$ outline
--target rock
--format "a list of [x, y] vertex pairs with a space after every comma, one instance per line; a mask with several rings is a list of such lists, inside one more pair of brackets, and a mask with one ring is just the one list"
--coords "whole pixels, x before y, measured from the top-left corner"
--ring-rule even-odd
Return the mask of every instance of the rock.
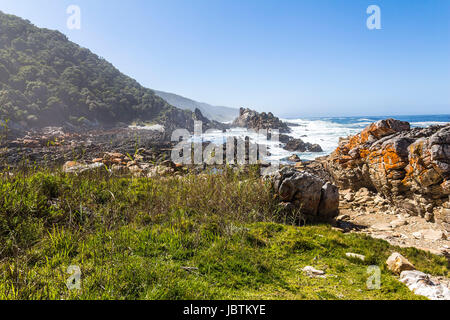
[[284, 149], [289, 151], [296, 152], [323, 152], [323, 151], [320, 145], [316, 144], [306, 143], [301, 139], [296, 139], [291, 137], [290, 136], [288, 140], [284, 139], [285, 143]]
[[139, 166], [136, 165], [128, 167], [129, 172], [134, 176], [137, 177], [141, 177], [143, 173], [143, 168], [142, 170]]
[[122, 154], [120, 153], [108, 152], [104, 154], [104, 158], [107, 159], [113, 160], [114, 159], [122, 159], [126, 157]]
[[174, 173], [174, 169], [169, 167], [161, 166], [156, 166], [151, 168], [150, 168], [148, 172], [147, 177], [152, 178], [164, 176], [166, 176]]
[[367, 195], [363, 195], [365, 196], [360, 196], [358, 200], [357, 201], [358, 203], [363, 204], [368, 204], [370, 202], [374, 203], [373, 202], [373, 201], [372, 197], [371, 197]]
[[370, 192], [367, 188], [363, 187], [364, 188], [361, 188], [357, 191], [355, 195], [357, 196], [355, 197], [362, 198], [370, 198]]
[[286, 143], [284, 147], [284, 149], [289, 151], [296, 152], [306, 152], [307, 150], [307, 146], [305, 142], [303, 140], [299, 139], [290, 138]]
[[286, 123], [284, 123], [278, 118], [274, 116], [271, 112], [267, 113], [259, 113], [253, 110], [246, 108], [241, 108], [239, 112], [239, 117], [235, 120], [232, 125], [234, 127], [241, 127], [251, 129], [253, 129], [257, 131], [261, 129], [277, 129], [281, 133], [289, 133], [291, 130]]
[[421, 250], [432, 253], [432, 254], [440, 256], [444, 255], [444, 252], [441, 250], [430, 248], [417, 246], [415, 247], [419, 250]]
[[295, 208], [301, 212], [309, 221], [328, 221], [338, 215], [339, 198], [338, 189], [334, 186], [325, 182], [324, 180], [308, 172], [299, 172], [292, 168], [288, 167], [284, 167], [274, 175], [272, 179], [275, 192], [282, 202], [287, 202], [293, 204], [287, 208]]
[[136, 161], [128, 161], [126, 165], [126, 166], [130, 168], [130, 167], [137, 166], [138, 166], [139, 163]]
[[[450, 208], [449, 208], [444, 207], [437, 211], [437, 216], [436, 214], [435, 220], [440, 223], [444, 230], [445, 230], [448, 232], [450, 232]], [[447, 201], [445, 204], [445, 205], [450, 206], [450, 205]]]
[[100, 163], [84, 164], [73, 161], [67, 161], [63, 166], [62, 170], [66, 173], [77, 174], [84, 173], [90, 171], [91, 171], [105, 167], [104, 164]]
[[372, 224], [371, 228], [378, 231], [391, 231], [392, 229], [392, 228], [391, 224], [387, 223], [377, 223], [373, 225]]
[[402, 219], [396, 219], [398, 220], [391, 221], [390, 224], [393, 228], [395, 228], [407, 225], [409, 223], [406, 220]]
[[433, 221], [434, 217], [433, 213], [431, 213], [427, 212], [424, 217], [424, 219], [428, 222], [429, 222]]
[[294, 167], [298, 170], [300, 171], [304, 169], [305, 168], [304, 164], [300, 161], [301, 162], [297, 162]]
[[296, 162], [296, 163], [301, 161], [301, 160], [298, 155], [295, 154], [291, 156], [288, 158], [288, 161], [292, 162]]
[[397, 274], [399, 274], [404, 271], [411, 270], [415, 270], [415, 267], [404, 257], [400, 254], [396, 252], [395, 252], [387, 259], [386, 263], [388, 267], [389, 270]]
[[424, 296], [432, 300], [450, 300], [450, 289], [445, 285], [436, 281], [432, 281], [430, 276], [420, 271], [415, 270], [413, 271], [405, 271], [401, 272], [400, 277], [400, 281], [405, 284], [408, 288], [416, 294]]
[[344, 215], [338, 215], [340, 216], [336, 217], [336, 221], [342, 221], [349, 220], [350, 218], [350, 216], [346, 214]]
[[309, 146], [307, 150], [310, 152], [317, 153], [323, 152], [323, 151], [322, 147], [318, 144], [313, 144], [309, 145]]
[[325, 277], [325, 272], [321, 270], [318, 270], [311, 266], [307, 266], [302, 269], [303, 273], [304, 271], [308, 276], [313, 277]]
[[346, 194], [345, 194], [344, 198], [347, 202], [351, 202], [354, 201], [355, 197], [353, 193], [349, 192]]
[[120, 165], [125, 164], [123, 159], [121, 158], [115, 158], [111, 160], [111, 163], [118, 165]]
[[443, 231], [439, 230], [428, 229], [424, 230], [419, 231], [425, 240], [434, 241], [442, 240], [446, 239], [446, 236]]
[[359, 260], [365, 261], [365, 256], [363, 255], [352, 253], [346, 253], [346, 256], [352, 258], [361, 259]]
[[340, 140], [338, 147], [326, 160], [322, 161], [324, 168], [331, 176], [333, 183], [343, 189], [358, 190], [362, 188], [375, 191], [380, 195], [389, 200], [395, 207], [413, 215], [425, 217], [427, 221], [435, 221], [445, 228], [450, 227], [449, 222], [444, 221], [444, 217], [439, 210], [434, 210], [447, 200], [450, 192], [450, 124], [439, 126], [432, 126], [425, 128], [411, 128], [408, 123], [392, 119], [387, 119], [372, 124], [367, 127], [359, 134]]
[[414, 232], [413, 231], [412, 236], [417, 239], [422, 239], [423, 236], [421, 232], [417, 231], [419, 232]]
[[330, 220], [338, 216], [339, 212], [339, 189], [328, 181], [322, 188], [320, 201], [318, 211], [321, 217], [325, 220]]

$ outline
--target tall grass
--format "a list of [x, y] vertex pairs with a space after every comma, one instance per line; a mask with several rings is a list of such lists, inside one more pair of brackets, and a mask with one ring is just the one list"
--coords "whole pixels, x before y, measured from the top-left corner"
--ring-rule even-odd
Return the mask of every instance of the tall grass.
[[[413, 249], [394, 248], [386, 242], [355, 234], [345, 235], [332, 230], [330, 226], [308, 226], [301, 228], [278, 223], [287, 220], [279, 217], [277, 201], [273, 195], [270, 183], [260, 178], [256, 171], [236, 172], [229, 170], [214, 174], [192, 174], [154, 179], [112, 176], [104, 170], [76, 176], [54, 171], [29, 169], [0, 175], [0, 299], [266, 299], [418, 299], [385, 268], [384, 262], [392, 251], [399, 251], [405, 255], [422, 271], [443, 275], [449, 274], [446, 259]], [[366, 289], [367, 264], [376, 264], [382, 269], [382, 290], [375, 291]], [[81, 290], [69, 290], [66, 284], [69, 277], [68, 266], [80, 266], [82, 283]], [[310, 279], [300, 272], [305, 265], [312, 265], [327, 272], [327, 279]], [[354, 252], [366, 255], [366, 262], [346, 258], [345, 252]]]
[[222, 173], [189, 175], [182, 177], [150, 178], [112, 177], [104, 169], [79, 176], [70, 175], [60, 172], [31, 171], [27, 172], [22, 171], [12, 174], [3, 174], [0, 178], [0, 241], [7, 244], [0, 249], [0, 258], [15, 256], [33, 245], [38, 239], [57, 228], [62, 228], [76, 232], [80, 230], [84, 233], [95, 232], [99, 229], [112, 230], [134, 223], [139, 225], [160, 224], [178, 225], [188, 221], [194, 226], [192, 232], [199, 232], [198, 228], [212, 228], [219, 234], [226, 231], [231, 222], [239, 224], [261, 221], [273, 221], [277, 206], [273, 198], [269, 183], [261, 180], [255, 172], [239, 174], [229, 170]]

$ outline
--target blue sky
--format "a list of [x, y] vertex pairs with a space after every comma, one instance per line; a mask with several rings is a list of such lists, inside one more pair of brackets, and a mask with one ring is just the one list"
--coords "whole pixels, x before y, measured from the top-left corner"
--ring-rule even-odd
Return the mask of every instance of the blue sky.
[[[199, 101], [235, 107], [246, 106], [261, 111], [271, 111], [280, 116], [324, 116], [381, 115], [450, 113], [450, 1], [446, 0], [221, 0], [132, 0], [128, 1], [104, 0], [0, 0], [0, 10], [26, 18], [37, 26], [60, 30], [72, 40], [110, 61], [120, 70], [147, 87], [176, 93]], [[81, 7], [81, 30], [70, 30], [66, 27], [67, 7], [73, 4]], [[381, 30], [370, 30], [366, 27], [367, 7], [374, 4], [381, 8]]]

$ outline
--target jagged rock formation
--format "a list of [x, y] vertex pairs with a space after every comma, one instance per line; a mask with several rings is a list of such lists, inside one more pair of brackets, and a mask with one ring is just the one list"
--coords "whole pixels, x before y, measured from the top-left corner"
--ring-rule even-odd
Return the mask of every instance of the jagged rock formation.
[[443, 225], [446, 229], [450, 231], [450, 206], [449, 202], [450, 186], [450, 125], [411, 129], [409, 123], [391, 119], [387, 119], [372, 124], [357, 135], [341, 140], [337, 149], [324, 163], [326, 169], [330, 174], [334, 183], [344, 189], [352, 189], [357, 190], [364, 187], [379, 193], [389, 200], [397, 207], [411, 214], [423, 216], [429, 220], [435, 220]]
[[233, 122], [232, 127], [241, 127], [255, 130], [257, 131], [261, 129], [278, 129], [280, 133], [288, 133], [291, 131], [287, 124], [282, 122], [279, 118], [274, 116], [271, 112], [267, 113], [259, 113], [253, 110], [246, 108], [240, 108], [239, 117]]
[[329, 221], [339, 215], [339, 191], [336, 186], [308, 172], [299, 172], [289, 167], [285, 167], [277, 172], [273, 178], [273, 183], [275, 191], [280, 200], [282, 205], [286, 211], [294, 212], [299, 211], [301, 218], [306, 221], [316, 222], [321, 221]]

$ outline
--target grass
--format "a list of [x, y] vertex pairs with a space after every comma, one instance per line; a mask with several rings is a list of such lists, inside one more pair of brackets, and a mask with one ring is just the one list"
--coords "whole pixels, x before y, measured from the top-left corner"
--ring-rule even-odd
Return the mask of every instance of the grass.
[[[393, 247], [386, 242], [355, 234], [343, 234], [326, 225], [315, 225], [300, 227], [283, 224], [277, 213], [278, 207], [269, 183], [260, 179], [255, 172], [237, 173], [230, 171], [213, 175], [201, 175], [189, 174], [185, 176], [153, 179], [125, 177], [113, 177], [102, 171], [78, 176], [69, 175], [56, 171], [37, 170], [3, 174], [0, 178], [0, 299], [274, 299], [422, 299], [413, 294], [386, 269], [385, 261], [394, 250], [402, 253], [422, 271], [437, 275], [448, 275], [447, 259], [418, 250]], [[366, 286], [368, 265], [378, 265], [381, 270], [381, 290], [369, 290]], [[66, 269], [73, 264], [81, 268], [81, 290], [68, 290], [66, 283], [70, 276]], [[326, 272], [327, 278], [309, 278], [300, 270], [308, 264]], [[367, 257], [365, 262], [345, 257], [346, 252], [360, 253]]]

